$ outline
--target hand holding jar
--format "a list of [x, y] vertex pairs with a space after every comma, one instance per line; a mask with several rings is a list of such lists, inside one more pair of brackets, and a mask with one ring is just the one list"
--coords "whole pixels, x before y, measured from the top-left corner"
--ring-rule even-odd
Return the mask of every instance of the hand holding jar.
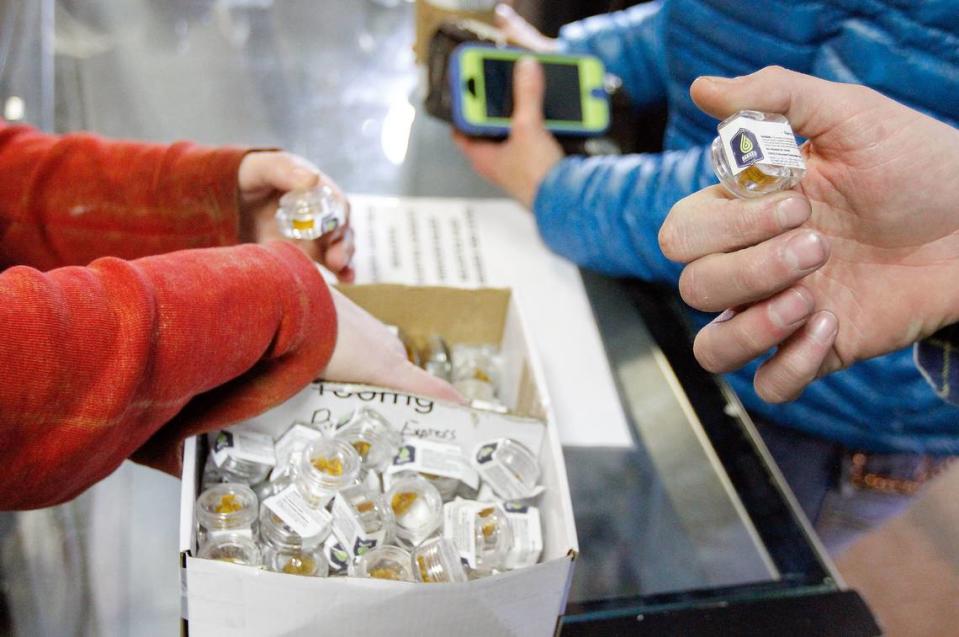
[[864, 87], [829, 82], [772, 66], [749, 76], [731, 79], [703, 77], [694, 82], [690, 93], [700, 108], [721, 120], [743, 110], [784, 115], [798, 135], [804, 136], [805, 175], [795, 188], [748, 199], [735, 198], [723, 185], [707, 188], [676, 203], [660, 232], [660, 244], [666, 257], [687, 264], [679, 282], [683, 300], [701, 311], [725, 311], [697, 335], [694, 348], [698, 361], [711, 372], [734, 371], [775, 346], [779, 349], [755, 374], [757, 394], [774, 403], [793, 399], [815, 378], [873, 356], [899, 349], [959, 319], [959, 218], [955, 175], [959, 173], [959, 131]]
[[[239, 200], [241, 215], [241, 240], [260, 243], [276, 240], [293, 240], [312, 258], [334, 273], [341, 282], [351, 282], [355, 276], [351, 264], [354, 251], [353, 232], [349, 223], [349, 207], [347, 199], [335, 182], [304, 158], [289, 153], [268, 151], [248, 153], [243, 159], [238, 171]], [[278, 205], [292, 194], [299, 199], [305, 199], [313, 195], [313, 199], [333, 202], [342, 207], [342, 218], [335, 227], [317, 228], [318, 232], [311, 232], [294, 236], [283, 232], [275, 220]]]

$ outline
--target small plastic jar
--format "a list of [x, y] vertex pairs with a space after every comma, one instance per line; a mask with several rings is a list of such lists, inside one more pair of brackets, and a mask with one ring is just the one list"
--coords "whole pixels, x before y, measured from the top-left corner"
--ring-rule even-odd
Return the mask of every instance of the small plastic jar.
[[342, 544], [354, 555], [359, 555], [390, 540], [394, 532], [394, 522], [392, 512], [382, 494], [363, 485], [355, 485], [341, 490], [336, 494], [332, 508], [334, 532]]
[[426, 345], [420, 357], [423, 368], [432, 375], [447, 381], [452, 380], [453, 369], [451, 352], [446, 342], [440, 335], [434, 334], [427, 338]]
[[443, 537], [435, 537], [424, 542], [413, 550], [412, 555], [415, 576], [417, 581], [423, 583], [447, 583], [466, 582], [468, 578], [464, 567], [456, 549], [450, 541]]
[[385, 545], [371, 550], [358, 557], [352, 567], [351, 574], [357, 577], [372, 578], [399, 581], [413, 582], [412, 559], [409, 552], [397, 546]]
[[218, 469], [219, 473], [225, 480], [235, 483], [240, 483], [249, 485], [258, 483], [264, 480], [272, 469], [272, 465], [260, 463], [230, 456], [224, 462]]
[[280, 198], [275, 218], [281, 233], [290, 239], [315, 239], [336, 230], [345, 223], [347, 206], [345, 201], [335, 193], [333, 189], [324, 184], [310, 190], [296, 190], [288, 192]]
[[220, 474], [219, 470], [213, 460], [212, 456], [207, 456], [203, 472], [201, 478], [201, 490], [205, 491], [207, 489], [217, 484], [228, 482], [226, 478]]
[[442, 526], [443, 516], [443, 501], [437, 489], [426, 479], [418, 475], [412, 475], [393, 482], [385, 497], [392, 510], [397, 540], [404, 545], [410, 547], [416, 546], [435, 533]]
[[361, 467], [361, 458], [355, 449], [345, 441], [323, 437], [315, 441], [304, 450], [295, 483], [308, 502], [315, 507], [325, 506], [340, 490], [356, 483]]
[[452, 361], [452, 376], [454, 383], [466, 380], [474, 380], [481, 381], [495, 387], [500, 374], [499, 368], [500, 362], [497, 348], [490, 345], [462, 344], [455, 344], [452, 349], [451, 355]]
[[305, 576], [326, 577], [329, 571], [329, 565], [324, 554], [322, 543], [330, 535], [330, 525], [314, 536], [305, 538], [299, 535], [271, 510], [264, 506], [261, 510], [259, 522], [261, 540], [263, 544], [262, 558], [264, 567], [272, 571]]
[[242, 484], [225, 483], [215, 485], [205, 491], [198, 497], [195, 509], [198, 542], [202, 544], [214, 536], [228, 534], [237, 534], [253, 538], [256, 528], [257, 513], [259, 504], [256, 495], [248, 486]]
[[423, 472], [407, 471], [401, 471], [393, 474], [391, 483], [404, 478], [412, 476], [420, 476], [430, 482], [436, 488], [440, 495], [443, 502], [449, 502], [455, 498], [462, 484], [460, 479]]
[[257, 567], [261, 566], [261, 554], [255, 542], [250, 538], [242, 534], [229, 533], [212, 537], [200, 547], [198, 556], [201, 558], [228, 562], [237, 564]]
[[480, 474], [497, 496], [505, 500], [523, 499], [535, 495], [536, 487], [540, 477], [540, 467], [536, 456], [524, 445], [512, 439], [500, 438], [480, 445], [474, 456], [474, 463]]
[[[211, 454], [217, 464], [217, 471], [225, 482], [238, 483], [249, 485], [257, 484], [265, 479], [270, 472], [274, 465], [273, 452], [273, 440], [268, 436], [264, 434], [245, 432], [219, 431], [213, 439]], [[240, 457], [234, 445], [237, 440], [247, 440], [247, 444], [251, 446], [255, 445], [259, 450], [263, 461]]]
[[402, 437], [392, 426], [389, 421], [378, 412], [364, 407], [356, 410], [345, 424], [338, 428], [336, 438], [347, 442], [352, 445], [362, 460], [363, 469], [382, 472], [396, 454], [402, 442]]
[[476, 571], [489, 571], [502, 568], [513, 542], [512, 529], [504, 511], [498, 504], [490, 504], [476, 511], [475, 530], [476, 554]]
[[717, 126], [719, 134], [712, 143], [710, 157], [713, 170], [725, 188], [736, 197], [750, 198], [791, 188], [797, 185], [805, 174], [805, 163], [788, 121], [783, 115], [749, 110], [736, 112]]

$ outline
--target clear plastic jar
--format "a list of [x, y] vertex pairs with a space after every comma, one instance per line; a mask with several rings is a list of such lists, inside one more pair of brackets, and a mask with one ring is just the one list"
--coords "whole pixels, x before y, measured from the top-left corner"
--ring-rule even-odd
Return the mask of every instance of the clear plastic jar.
[[202, 544], [213, 536], [230, 533], [241, 534], [252, 538], [256, 530], [258, 503], [256, 495], [248, 486], [242, 484], [224, 483], [215, 485], [205, 491], [198, 497], [195, 509], [198, 542]]
[[370, 550], [357, 558], [351, 570], [351, 574], [356, 577], [373, 578], [400, 581], [413, 582], [412, 559], [409, 552], [397, 546], [387, 545]]
[[443, 514], [443, 501], [437, 489], [426, 479], [418, 475], [413, 475], [394, 481], [385, 498], [391, 507], [395, 523], [396, 537], [398, 541], [409, 547], [416, 546], [435, 533], [442, 526]]
[[444, 339], [436, 333], [427, 338], [426, 345], [420, 357], [423, 368], [432, 375], [447, 381], [451, 381], [453, 373], [452, 358], [449, 347]]
[[450, 541], [443, 537], [438, 537], [427, 540], [413, 550], [412, 555], [416, 580], [423, 583], [443, 583], [466, 582], [468, 578], [464, 567], [456, 549]]
[[290, 239], [315, 239], [336, 230], [345, 223], [347, 204], [332, 188], [324, 184], [310, 190], [300, 190], [290, 191], [281, 197], [276, 214], [276, 221], [282, 234]]
[[261, 563], [261, 554], [255, 542], [247, 536], [233, 533], [212, 537], [200, 547], [198, 556], [201, 558], [228, 562], [236, 564], [259, 567]]
[[401, 471], [392, 475], [390, 486], [394, 482], [401, 479], [413, 476], [419, 476], [427, 480], [436, 488], [440, 495], [443, 502], [449, 502], [455, 498], [462, 484], [460, 480], [456, 478], [422, 472], [408, 471]]
[[452, 349], [452, 384], [468, 400], [494, 404], [498, 401], [497, 392], [497, 385], [500, 374], [500, 361], [497, 348], [487, 345], [456, 344]]
[[509, 521], [503, 509], [497, 504], [490, 504], [476, 511], [475, 533], [476, 551], [476, 569], [480, 571], [489, 571], [502, 568], [513, 542], [512, 531]]
[[342, 489], [356, 483], [361, 467], [361, 458], [355, 449], [345, 441], [325, 437], [317, 440], [307, 447], [302, 456], [295, 483], [308, 502], [315, 507], [325, 506], [333, 496]]
[[219, 470], [213, 460], [212, 456], [207, 456], [203, 472], [201, 478], [201, 490], [203, 491], [217, 484], [228, 482], [226, 478], [220, 474]]
[[382, 472], [396, 454], [402, 442], [402, 438], [399, 432], [394, 429], [390, 422], [377, 411], [365, 407], [357, 409], [345, 423], [337, 429], [336, 438], [347, 442], [352, 445], [362, 459], [362, 465], [363, 469]]
[[514, 500], [527, 498], [536, 494], [536, 486], [540, 477], [540, 467], [536, 456], [524, 445], [512, 439], [500, 438], [480, 445], [474, 456], [474, 463], [480, 474], [498, 497], [504, 500]]
[[335, 497], [332, 508], [334, 532], [337, 538], [355, 557], [375, 547], [382, 545], [391, 539], [394, 532], [394, 522], [392, 512], [382, 494], [363, 485], [356, 485], [340, 490]]
[[718, 125], [719, 134], [712, 143], [710, 157], [714, 172], [726, 189], [737, 197], [750, 198], [791, 188], [797, 185], [805, 174], [805, 164], [788, 120], [779, 114], [745, 110], [736, 113]]
[[[219, 474], [227, 482], [252, 485], [265, 480], [275, 463], [272, 438], [265, 434], [249, 432], [224, 431], [217, 432], [212, 441], [211, 456]], [[252, 457], [246, 457], [249, 451], [253, 451]]]
[[321, 532], [313, 536], [304, 538], [298, 534], [279, 517], [264, 505], [261, 509], [259, 523], [261, 540], [263, 544], [263, 565], [272, 571], [305, 576], [326, 577], [329, 571], [329, 565], [323, 552], [322, 542], [330, 535], [330, 526], [326, 526]]
[[455, 382], [470, 379], [482, 381], [495, 386], [500, 376], [499, 368], [500, 364], [498, 349], [491, 345], [463, 344], [457, 344], [452, 347], [451, 355], [452, 361], [452, 377]]

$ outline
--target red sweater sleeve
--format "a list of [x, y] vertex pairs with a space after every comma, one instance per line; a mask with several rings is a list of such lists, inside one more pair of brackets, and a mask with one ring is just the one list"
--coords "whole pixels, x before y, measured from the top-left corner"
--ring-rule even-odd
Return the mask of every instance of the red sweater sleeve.
[[126, 141], [110, 141], [85, 133], [57, 136], [47, 135], [27, 127], [0, 125], [0, 266], [27, 265], [43, 270], [70, 265], [85, 265], [97, 257], [112, 256], [130, 259], [182, 249], [228, 245], [237, 243], [238, 225], [236, 181], [238, 168], [246, 150], [234, 148], [208, 148], [185, 142], [166, 145]]
[[0, 509], [44, 507], [73, 497], [114, 470], [127, 456], [173, 473], [180, 471], [180, 443], [187, 436], [254, 416], [294, 394], [324, 370], [335, 344], [336, 318], [329, 290], [312, 262], [294, 246], [277, 243], [266, 247], [251, 245], [179, 252], [127, 262], [114, 258], [99, 259], [87, 267], [68, 267], [45, 273], [19, 266], [0, 273], [0, 459], [4, 468], [0, 478]]

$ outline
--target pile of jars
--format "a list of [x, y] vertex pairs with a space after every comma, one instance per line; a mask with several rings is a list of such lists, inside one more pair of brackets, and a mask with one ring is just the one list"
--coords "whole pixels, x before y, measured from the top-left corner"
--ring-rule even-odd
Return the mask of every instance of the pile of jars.
[[455, 344], [451, 346], [439, 334], [433, 334], [426, 338], [424, 342], [417, 344], [396, 327], [392, 328], [404, 343], [409, 360], [421, 367], [431, 374], [453, 384], [457, 389], [470, 403], [473, 408], [504, 412], [508, 410], [500, 399], [497, 388], [501, 375], [502, 361], [497, 347], [486, 344]]
[[[220, 432], [203, 474], [203, 489], [195, 508], [200, 557], [265, 568], [276, 572], [315, 577], [338, 576], [368, 577], [413, 582], [461, 582], [537, 563], [543, 547], [538, 509], [526, 503], [540, 493], [538, 459], [527, 447], [514, 439], [500, 438], [479, 445], [469, 458], [458, 445], [418, 439], [404, 439], [396, 427], [377, 411], [362, 406], [329, 430], [298, 421], [277, 441], [258, 433]], [[252, 443], [242, 437], [257, 436], [273, 443], [274, 462], [256, 461], [230, 451]]]

